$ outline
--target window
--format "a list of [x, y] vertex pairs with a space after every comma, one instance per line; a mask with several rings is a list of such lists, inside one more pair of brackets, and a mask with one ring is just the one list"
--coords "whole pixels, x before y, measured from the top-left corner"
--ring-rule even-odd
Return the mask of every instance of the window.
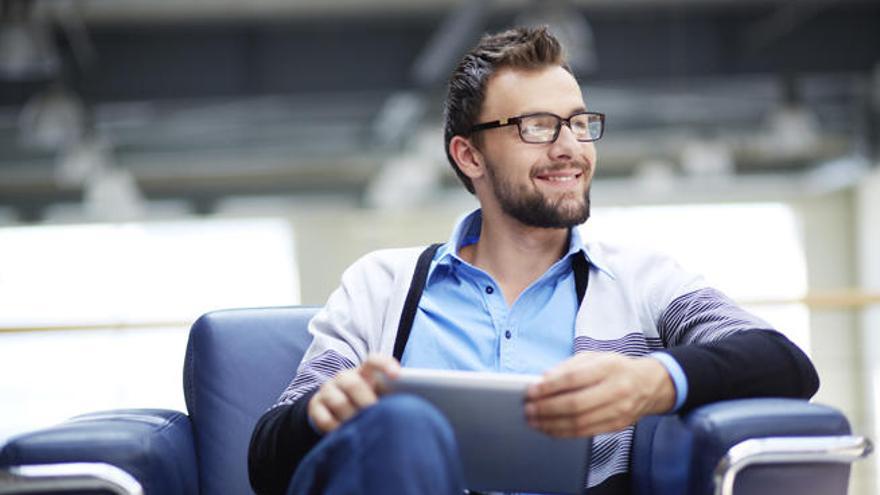
[[807, 288], [807, 272], [797, 217], [789, 206], [777, 203], [741, 204], [597, 208], [592, 217], [582, 229], [584, 240], [593, 238], [643, 246], [669, 254], [686, 269], [704, 275], [710, 284], [744, 305], [748, 310], [767, 321], [809, 353], [809, 315], [805, 304], [790, 302], [804, 296]]
[[[159, 223], [0, 228], [0, 330], [0, 361], [0, 375], [8, 378], [0, 382], [0, 440], [13, 433], [58, 422], [74, 415], [101, 409], [125, 407], [160, 407], [184, 410], [181, 373], [189, 324], [203, 312], [220, 308], [298, 304], [300, 297], [292, 230], [286, 221], [275, 219], [169, 221]], [[9, 332], [14, 329], [78, 325], [78, 330]]]

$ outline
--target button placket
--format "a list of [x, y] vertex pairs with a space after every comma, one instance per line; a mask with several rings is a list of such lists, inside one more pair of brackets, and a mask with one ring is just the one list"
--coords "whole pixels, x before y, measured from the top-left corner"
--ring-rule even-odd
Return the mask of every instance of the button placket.
[[501, 365], [502, 371], [509, 372], [515, 372], [517, 369], [517, 359], [516, 340], [514, 339], [515, 333], [510, 321], [509, 314], [507, 320], [502, 327], [504, 332], [500, 332]]

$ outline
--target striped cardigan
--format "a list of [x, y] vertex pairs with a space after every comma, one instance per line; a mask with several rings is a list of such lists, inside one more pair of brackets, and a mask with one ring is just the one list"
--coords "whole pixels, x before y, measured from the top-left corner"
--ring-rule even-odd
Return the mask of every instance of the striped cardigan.
[[[589, 287], [576, 316], [573, 352], [612, 351], [637, 357], [661, 350], [672, 355], [684, 370], [688, 383], [688, 393], [682, 411], [716, 400], [747, 396], [768, 395], [809, 396], [816, 391], [818, 380], [809, 359], [793, 344], [760, 319], [743, 310], [722, 293], [707, 286], [702, 278], [687, 272], [668, 257], [652, 252], [622, 248], [602, 243], [586, 243], [586, 251], [591, 267]], [[310, 323], [309, 330], [314, 338], [292, 381], [258, 425], [251, 444], [250, 469], [255, 488], [274, 474], [282, 488], [306, 449], [298, 448], [300, 456], [279, 452], [276, 445], [260, 450], [262, 436], [299, 434], [303, 440], [317, 441], [305, 418], [305, 403], [320, 384], [343, 369], [355, 367], [372, 353], [391, 355], [404, 303], [418, 255], [424, 248], [380, 250], [362, 257], [344, 272], [340, 286]], [[590, 469], [590, 486], [597, 486], [627, 472], [633, 435], [633, 427], [595, 437]], [[291, 424], [291, 417], [299, 417], [300, 424]], [[292, 415], [288, 409], [300, 411]]]

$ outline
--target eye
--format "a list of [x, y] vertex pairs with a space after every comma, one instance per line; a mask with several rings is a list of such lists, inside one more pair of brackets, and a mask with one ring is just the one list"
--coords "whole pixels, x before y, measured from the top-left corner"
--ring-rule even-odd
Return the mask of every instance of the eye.
[[550, 132], [550, 133], [554, 132], [557, 124], [557, 119], [551, 116], [531, 116], [523, 119], [521, 123], [522, 130], [524, 133], [535, 134], [542, 134]]
[[585, 118], [578, 117], [570, 121], [572, 131], [578, 134], [586, 134], [590, 127], [590, 122]]
[[593, 114], [582, 114], [573, 116], [570, 120], [571, 128], [572, 132], [580, 139], [584, 140], [585, 139], [594, 140], [599, 138], [602, 133], [603, 124], [600, 116]]

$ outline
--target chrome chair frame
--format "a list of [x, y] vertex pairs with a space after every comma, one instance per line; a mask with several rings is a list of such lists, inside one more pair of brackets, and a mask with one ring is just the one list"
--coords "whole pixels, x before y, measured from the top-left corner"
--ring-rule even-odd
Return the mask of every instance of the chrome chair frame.
[[737, 474], [750, 466], [768, 464], [812, 463], [850, 463], [868, 456], [873, 450], [873, 445], [869, 439], [859, 436], [821, 436], [817, 437], [771, 437], [746, 440], [731, 447], [720, 460], [714, 472], [715, 495], [732, 495]]
[[60, 463], [11, 466], [0, 470], [0, 494], [21, 494], [51, 491], [95, 490], [106, 490], [118, 495], [145, 495], [141, 484], [127, 472], [113, 465], [104, 463]]

